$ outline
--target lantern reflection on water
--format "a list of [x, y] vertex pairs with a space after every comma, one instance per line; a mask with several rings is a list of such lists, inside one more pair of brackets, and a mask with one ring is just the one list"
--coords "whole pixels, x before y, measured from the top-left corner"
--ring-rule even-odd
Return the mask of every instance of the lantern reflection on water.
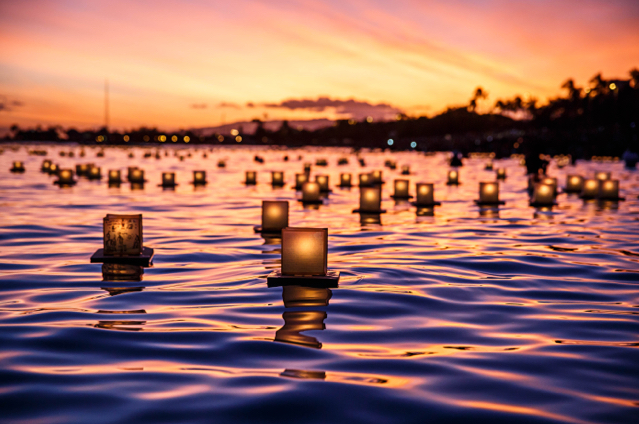
[[256, 232], [273, 233], [280, 233], [282, 229], [288, 227], [289, 217], [289, 205], [288, 201], [262, 201], [262, 225], [254, 228]]

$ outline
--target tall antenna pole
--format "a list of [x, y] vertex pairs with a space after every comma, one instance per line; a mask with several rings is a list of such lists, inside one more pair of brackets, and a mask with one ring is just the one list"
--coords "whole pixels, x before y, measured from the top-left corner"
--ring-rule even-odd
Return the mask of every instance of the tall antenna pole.
[[108, 133], [109, 121], [109, 84], [108, 79], [105, 79], [105, 128]]

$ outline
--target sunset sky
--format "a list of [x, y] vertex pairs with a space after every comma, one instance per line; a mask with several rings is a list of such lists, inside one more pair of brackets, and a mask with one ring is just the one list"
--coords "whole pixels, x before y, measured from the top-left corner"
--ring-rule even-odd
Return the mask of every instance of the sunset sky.
[[628, 78], [628, 70], [639, 65], [639, 1], [569, 0], [488, 1], [370, 0], [168, 1], [81, 0], [49, 1], [0, 1], [0, 127], [60, 124], [85, 128], [99, 127], [104, 121], [104, 83], [109, 78], [111, 126], [122, 130], [143, 125], [169, 129], [213, 126], [248, 119], [374, 118], [390, 118], [400, 111], [412, 115], [432, 115], [448, 107], [467, 103], [475, 87], [482, 86], [489, 94], [485, 107], [500, 98], [527, 93], [543, 101], [560, 93], [560, 84], [571, 76], [582, 86], [598, 71], [606, 78]]

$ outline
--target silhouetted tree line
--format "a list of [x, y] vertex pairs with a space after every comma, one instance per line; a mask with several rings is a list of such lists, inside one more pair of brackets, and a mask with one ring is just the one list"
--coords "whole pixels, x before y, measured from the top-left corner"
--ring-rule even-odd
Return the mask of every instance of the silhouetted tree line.
[[256, 119], [257, 127], [253, 134], [240, 133], [233, 136], [215, 134], [203, 137], [192, 131], [166, 133], [154, 128], [141, 128], [124, 133], [110, 132], [105, 128], [95, 131], [79, 131], [73, 128], [65, 130], [58, 126], [46, 128], [22, 129], [14, 125], [7, 140], [50, 141], [67, 141], [85, 144], [107, 144], [124, 145], [189, 143], [198, 144], [237, 144], [303, 146], [307, 145], [364, 147], [375, 148], [431, 150], [492, 151], [499, 156], [507, 156], [513, 153], [537, 151], [553, 154], [569, 153], [576, 157], [589, 157], [593, 155], [621, 155], [625, 149], [637, 150], [638, 143], [637, 126], [639, 122], [639, 69], [632, 69], [627, 80], [605, 80], [600, 73], [594, 76], [587, 87], [578, 87], [571, 78], [561, 85], [565, 95], [550, 100], [546, 105], [538, 106], [537, 99], [518, 96], [508, 99], [498, 99], [487, 113], [478, 113], [478, 104], [487, 102], [488, 94], [481, 86], [475, 90], [467, 106], [451, 108], [432, 118], [424, 117], [412, 118], [400, 114], [395, 121], [379, 122], [340, 120], [333, 126], [311, 131], [292, 128], [286, 120], [278, 130], [272, 131], [266, 129], [261, 121]]

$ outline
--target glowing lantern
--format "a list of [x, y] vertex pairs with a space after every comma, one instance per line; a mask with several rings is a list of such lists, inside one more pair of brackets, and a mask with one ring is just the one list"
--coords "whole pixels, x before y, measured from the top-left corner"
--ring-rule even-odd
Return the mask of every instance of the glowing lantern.
[[308, 182], [308, 174], [304, 173], [296, 173], [295, 176], [295, 181], [296, 181], [295, 185], [295, 189], [298, 190], [302, 190], [303, 184], [307, 182]]
[[326, 159], [321, 158], [316, 160], [316, 165], [319, 166], [327, 166], [328, 164]]
[[281, 171], [274, 171], [271, 173], [272, 181], [272, 185], [275, 186], [283, 186], [284, 184], [284, 173]]
[[282, 229], [288, 227], [289, 209], [288, 201], [262, 201], [262, 225], [254, 228], [255, 232], [270, 233], [280, 233]]
[[321, 193], [322, 192], [328, 192], [330, 191], [329, 184], [329, 176], [327, 175], [317, 175], [315, 181], [319, 184]]
[[499, 200], [499, 184], [496, 182], [479, 182], [479, 200], [476, 202], [479, 204], [500, 204], [504, 203]]
[[341, 173], [340, 176], [340, 186], [343, 187], [351, 187], [352, 183], [351, 173]]
[[611, 174], [610, 172], [598, 171], [599, 172], [595, 172], [595, 179], [603, 181], [606, 180], [610, 180], [611, 178]]
[[193, 171], [193, 180], [192, 184], [195, 185], [205, 185], [207, 184], [206, 175], [206, 171], [201, 170], [199, 171]]
[[52, 163], [50, 166], [48, 171], [49, 175], [53, 175], [58, 173], [59, 169], [59, 166], [56, 164]]
[[177, 185], [175, 181], [175, 173], [173, 172], [166, 172], [162, 173], [162, 182], [160, 186], [165, 187], [174, 187]]
[[416, 191], [417, 195], [415, 205], [419, 207], [422, 206], [424, 207], [440, 205], [440, 203], [434, 201], [434, 184], [430, 183], [417, 183], [416, 186]]
[[402, 175], [410, 175], [410, 166], [408, 165], [404, 165], [401, 167], [401, 171]]
[[76, 175], [79, 176], [88, 176], [89, 171], [92, 164], [77, 164], [76, 167]]
[[108, 214], [103, 220], [103, 248], [97, 250], [91, 258], [91, 262], [115, 263], [144, 266], [149, 266], [153, 256], [153, 249], [143, 246], [142, 215], [120, 215]]
[[382, 176], [382, 171], [380, 170], [375, 170], [371, 172], [372, 183], [375, 184], [381, 184], [383, 183]]
[[10, 170], [11, 172], [16, 173], [21, 173], [25, 172], [25, 168], [23, 162], [21, 161], [14, 161], [11, 169]]
[[308, 163], [304, 163], [303, 168], [305, 173], [310, 173], [312, 165], [311, 163], [307, 162]]
[[485, 170], [493, 170], [493, 166], [494, 166], [492, 161], [488, 162], [487, 162], [485, 166]]
[[505, 168], [498, 168], [496, 171], [496, 175], [497, 179], [506, 179], [506, 172]]
[[320, 185], [316, 182], [307, 182], [302, 185], [302, 197], [301, 201], [305, 203], [322, 203], [320, 196], [321, 191], [320, 190]]
[[583, 188], [581, 194], [581, 198], [586, 199], [592, 199], [598, 196], [599, 192], [599, 186], [601, 180], [593, 179], [586, 179], [583, 184]]
[[121, 182], [121, 174], [120, 170], [109, 170], [108, 176], [108, 180], [109, 184], [120, 184]]
[[88, 178], [92, 180], [98, 180], [102, 178], [101, 169], [100, 167], [92, 166], [91, 167], [87, 175]]
[[459, 174], [457, 170], [450, 170], [448, 171], [447, 184], [450, 185], [458, 185], [459, 183]]
[[60, 169], [58, 172], [58, 180], [53, 183], [62, 186], [70, 186], [76, 184], [76, 182], [74, 179], [74, 173], [72, 169]]
[[282, 246], [281, 271], [282, 275], [289, 276], [297, 275], [304, 276], [326, 276], [327, 270], [328, 228], [284, 228], [282, 231]]
[[392, 197], [400, 199], [406, 199], [412, 197], [409, 193], [409, 180], [403, 179], [394, 179], [394, 193]]
[[600, 182], [598, 195], [599, 199], [604, 200], [622, 200], [619, 195], [619, 181], [617, 180], [608, 179]]
[[531, 205], [536, 206], [550, 206], [554, 204], [555, 198], [555, 186], [544, 183], [540, 183], [535, 185], [533, 193], [531, 200]]
[[44, 160], [41, 167], [41, 171], [44, 172], [48, 172], [50, 167], [52, 163], [50, 160]]
[[354, 212], [369, 213], [381, 213], [386, 212], [381, 209], [381, 189], [378, 187], [360, 187], [360, 204], [359, 209], [354, 210]]
[[256, 172], [254, 171], [246, 171], [246, 175], [245, 184], [248, 185], [254, 185], [257, 183], [256, 178]]
[[362, 187], [368, 187], [372, 185], [372, 177], [370, 173], [360, 173], [359, 176], [359, 186]]
[[556, 195], [557, 193], [557, 188], [558, 184], [557, 182], [557, 178], [551, 177], [544, 177], [543, 179], [542, 177], [541, 183], [544, 184], [551, 186], [552, 186], [553, 190], [553, 194]]
[[226, 166], [226, 161], [222, 160], [219, 160], [217, 166], [220, 168], [225, 168]]
[[577, 175], [568, 175], [566, 181], [566, 186], [565, 191], [572, 193], [579, 193], [583, 190], [584, 180], [583, 176]]

